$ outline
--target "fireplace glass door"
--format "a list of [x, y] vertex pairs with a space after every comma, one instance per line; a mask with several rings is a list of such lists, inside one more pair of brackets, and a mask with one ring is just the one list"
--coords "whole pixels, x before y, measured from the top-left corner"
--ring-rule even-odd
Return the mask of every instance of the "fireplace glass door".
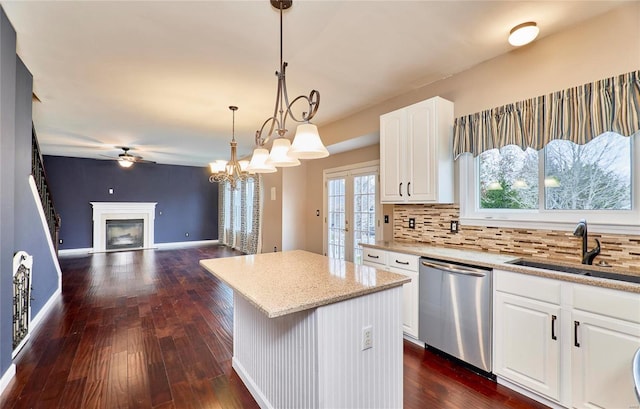
[[144, 247], [144, 219], [117, 219], [115, 220], [106, 220], [106, 250], [115, 250], [141, 248]]

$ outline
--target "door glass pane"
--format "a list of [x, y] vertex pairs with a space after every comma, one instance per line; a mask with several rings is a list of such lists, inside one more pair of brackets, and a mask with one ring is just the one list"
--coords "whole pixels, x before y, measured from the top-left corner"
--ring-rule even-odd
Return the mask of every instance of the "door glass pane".
[[332, 258], [345, 259], [345, 178], [340, 179], [333, 179], [328, 181], [328, 190], [329, 194], [328, 201], [328, 256]]
[[357, 265], [362, 263], [362, 248], [359, 243], [373, 244], [375, 241], [375, 228], [376, 200], [375, 196], [376, 188], [376, 175], [354, 176], [354, 222], [353, 226], [354, 232], [354, 261]]

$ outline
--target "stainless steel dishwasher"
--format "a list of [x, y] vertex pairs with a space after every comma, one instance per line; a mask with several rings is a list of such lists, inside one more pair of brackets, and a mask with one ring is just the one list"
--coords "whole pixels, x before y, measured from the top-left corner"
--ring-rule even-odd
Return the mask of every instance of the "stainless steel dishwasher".
[[492, 287], [492, 270], [426, 258], [421, 258], [419, 273], [419, 339], [428, 345], [462, 360], [486, 372], [492, 372]]

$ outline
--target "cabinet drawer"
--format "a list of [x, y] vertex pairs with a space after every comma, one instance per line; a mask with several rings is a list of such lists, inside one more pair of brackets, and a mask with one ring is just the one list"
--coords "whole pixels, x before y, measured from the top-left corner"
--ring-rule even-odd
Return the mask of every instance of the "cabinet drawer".
[[513, 294], [536, 300], [542, 301], [555, 304], [560, 304], [561, 290], [561, 281], [519, 273], [498, 270], [494, 270], [494, 286], [497, 291]]
[[595, 313], [606, 316], [636, 323], [640, 323], [640, 298], [639, 294], [578, 284], [573, 284], [573, 307], [580, 310]]
[[371, 263], [379, 264], [384, 265], [386, 264], [386, 260], [387, 252], [383, 250], [363, 247], [363, 261]]
[[388, 252], [387, 258], [388, 256], [387, 262], [389, 266], [412, 271], [417, 272], [418, 270], [418, 256], [401, 253], [393, 252]]

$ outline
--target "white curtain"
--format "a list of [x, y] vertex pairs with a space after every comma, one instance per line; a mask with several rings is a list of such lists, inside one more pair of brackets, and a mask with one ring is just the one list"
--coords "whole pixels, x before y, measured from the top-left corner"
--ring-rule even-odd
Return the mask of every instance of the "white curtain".
[[223, 244], [241, 251], [246, 254], [255, 254], [261, 251], [261, 217], [263, 204], [262, 181], [259, 174], [247, 180], [239, 182], [235, 190], [230, 189], [230, 183], [220, 183], [219, 188], [219, 242]]

